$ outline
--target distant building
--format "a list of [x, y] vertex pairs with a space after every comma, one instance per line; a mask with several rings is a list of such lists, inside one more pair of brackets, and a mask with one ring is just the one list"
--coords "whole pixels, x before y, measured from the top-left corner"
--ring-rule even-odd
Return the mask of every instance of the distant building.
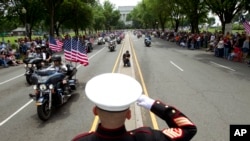
[[25, 35], [26, 31], [26, 29], [22, 27], [19, 27], [11, 31], [12, 33], [12, 35], [17, 36], [21, 36]]
[[120, 19], [120, 20], [124, 22], [126, 26], [127, 25], [132, 25], [132, 21], [126, 21], [127, 15], [133, 10], [135, 6], [118, 6], [118, 10], [120, 11], [120, 16], [121, 14]]

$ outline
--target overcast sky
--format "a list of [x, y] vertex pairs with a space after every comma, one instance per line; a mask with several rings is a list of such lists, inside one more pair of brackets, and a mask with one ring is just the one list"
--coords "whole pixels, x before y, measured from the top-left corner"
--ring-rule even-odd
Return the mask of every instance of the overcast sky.
[[[134, 6], [138, 4], [136, 3], [143, 1], [141, 0], [109, 0], [110, 2], [111, 3], [115, 5], [116, 7], [121, 6]], [[103, 2], [107, 0], [101, 0], [100, 1], [100, 3], [102, 4], [105, 3]]]

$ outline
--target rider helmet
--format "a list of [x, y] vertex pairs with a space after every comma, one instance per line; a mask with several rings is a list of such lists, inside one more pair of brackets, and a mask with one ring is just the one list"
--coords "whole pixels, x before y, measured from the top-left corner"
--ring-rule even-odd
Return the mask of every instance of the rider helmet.
[[46, 44], [41, 44], [41, 46], [40, 44], [41, 48], [46, 48]]
[[34, 48], [37, 50], [41, 50], [41, 46], [39, 45], [38, 45]]

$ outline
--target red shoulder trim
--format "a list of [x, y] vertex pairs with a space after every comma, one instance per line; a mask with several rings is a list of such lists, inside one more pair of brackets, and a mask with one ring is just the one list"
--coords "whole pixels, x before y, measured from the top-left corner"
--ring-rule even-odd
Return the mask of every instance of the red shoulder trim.
[[89, 132], [82, 133], [76, 136], [71, 140], [73, 141], [77, 141], [82, 138], [89, 135], [95, 133], [93, 131], [89, 131]]

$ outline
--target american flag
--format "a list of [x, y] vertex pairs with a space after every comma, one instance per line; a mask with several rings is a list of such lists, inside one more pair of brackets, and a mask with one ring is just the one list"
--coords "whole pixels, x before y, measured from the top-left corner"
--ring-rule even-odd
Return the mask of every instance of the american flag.
[[57, 39], [53, 39], [55, 38], [51, 36], [49, 38], [49, 48], [53, 51], [58, 52], [62, 51], [62, 49], [63, 43]]
[[76, 62], [78, 62], [83, 65], [86, 66], [89, 64], [87, 55], [86, 50], [86, 48], [79, 39], [80, 38], [69, 38], [71, 39], [66, 39], [64, 42], [64, 49], [65, 59], [69, 61]]
[[248, 21], [247, 22], [243, 16], [241, 17], [242, 19], [242, 23], [244, 27], [247, 34], [250, 34], [250, 25]]

